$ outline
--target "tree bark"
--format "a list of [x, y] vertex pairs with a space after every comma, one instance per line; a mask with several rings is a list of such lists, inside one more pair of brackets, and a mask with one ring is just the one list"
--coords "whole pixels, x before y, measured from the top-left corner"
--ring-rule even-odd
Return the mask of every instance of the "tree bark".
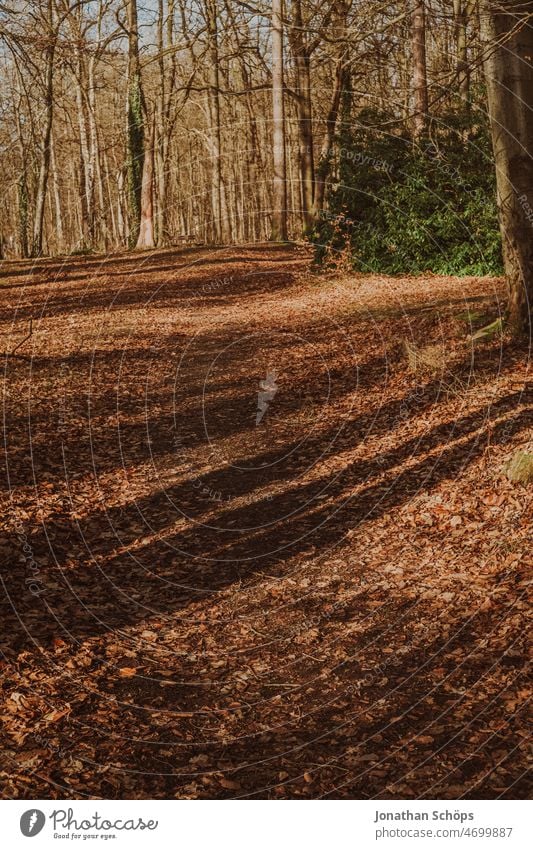
[[481, 8], [482, 43], [488, 103], [497, 180], [497, 195], [504, 264], [509, 289], [508, 312], [508, 324], [515, 335], [531, 333], [531, 308], [533, 297], [533, 2], [483, 0]]
[[283, 38], [283, 0], [273, 0], [272, 5], [272, 93], [273, 115], [273, 183], [272, 240], [277, 241], [286, 241], [288, 237], [287, 224], [287, 198], [286, 165], [285, 121], [284, 106], [284, 61]]

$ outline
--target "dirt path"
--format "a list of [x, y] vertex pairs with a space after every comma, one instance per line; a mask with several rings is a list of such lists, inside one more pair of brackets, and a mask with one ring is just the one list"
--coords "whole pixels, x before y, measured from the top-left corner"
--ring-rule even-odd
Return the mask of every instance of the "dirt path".
[[[500, 473], [504, 458], [531, 439], [532, 397], [526, 354], [499, 339], [473, 347], [468, 341], [469, 325], [497, 315], [502, 291], [498, 280], [316, 276], [303, 249], [256, 248], [178, 251], [5, 266], [0, 286], [0, 321], [5, 350], [13, 350], [33, 316], [33, 337], [5, 362], [2, 574], [4, 585], [3, 692], [4, 754], [0, 782], [5, 797], [447, 797], [526, 796], [526, 573], [531, 560], [531, 490], [512, 484]], [[423, 347], [427, 363], [412, 360]], [[413, 346], [409, 368], [404, 340]]]

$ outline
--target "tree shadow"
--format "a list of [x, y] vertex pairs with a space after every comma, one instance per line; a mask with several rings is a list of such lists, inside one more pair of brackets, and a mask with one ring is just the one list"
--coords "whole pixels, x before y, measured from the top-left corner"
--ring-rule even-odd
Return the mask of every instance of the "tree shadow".
[[[28, 630], [33, 639], [45, 644], [60, 628], [69, 640], [79, 641], [111, 629], [120, 630], [154, 616], [174, 615], [189, 605], [260, 573], [283, 574], [287, 563], [303, 556], [319, 557], [341, 542], [347, 532], [410, 500], [419, 490], [429, 491], [442, 481], [454, 477], [486, 451], [486, 407], [452, 422], [437, 426], [421, 438], [409, 439], [398, 449], [354, 462], [345, 469], [302, 484], [293, 483], [285, 470], [283, 488], [269, 498], [259, 493], [259, 499], [232, 507], [234, 499], [257, 488], [258, 479], [255, 472], [250, 479], [231, 470], [218, 470], [210, 475], [189, 477], [186, 481], [121, 508], [114, 508], [76, 522], [46, 523], [45, 534], [34, 534], [29, 542], [38, 561], [56, 562], [42, 572], [44, 590], [37, 602], [32, 599]], [[531, 413], [528, 409], [492, 427], [492, 443], [525, 430], [531, 423]], [[13, 563], [5, 583], [11, 597], [17, 599], [17, 613], [24, 621], [26, 591], [23, 584], [23, 568]], [[518, 391], [494, 402], [490, 414], [501, 416], [513, 410], [523, 397]], [[230, 495], [215, 516], [206, 521], [204, 514], [220, 503], [211, 496], [215, 488]], [[16, 645], [26, 642], [24, 630], [14, 624], [10, 634]], [[109, 552], [136, 541], [135, 549], [109, 556]], [[171, 527], [184, 518], [186, 528], [176, 532]], [[60, 589], [47, 590], [47, 574]], [[264, 484], [264, 473], [256, 458], [252, 459]], [[417, 458], [422, 453], [438, 449], [438, 454]], [[72, 560], [72, 550], [77, 551], [76, 566]], [[109, 522], [109, 530], [103, 531], [103, 522]]]

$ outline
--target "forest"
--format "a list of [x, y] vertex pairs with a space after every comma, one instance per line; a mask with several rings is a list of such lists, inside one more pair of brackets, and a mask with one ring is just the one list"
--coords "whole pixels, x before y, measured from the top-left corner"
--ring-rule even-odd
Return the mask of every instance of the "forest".
[[526, 799], [528, 792], [528, 621], [533, 518], [533, 384], [531, 376], [533, 276], [533, 2], [506, 0], [0, 0], [0, 310], [3, 458], [0, 480], [0, 717], [0, 799]]

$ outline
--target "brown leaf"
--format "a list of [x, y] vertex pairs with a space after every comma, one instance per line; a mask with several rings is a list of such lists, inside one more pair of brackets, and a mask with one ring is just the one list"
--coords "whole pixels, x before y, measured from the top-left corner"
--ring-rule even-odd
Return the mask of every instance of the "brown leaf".
[[237, 790], [241, 788], [240, 782], [223, 777], [218, 780], [223, 788], [231, 790]]
[[48, 723], [54, 723], [58, 721], [70, 713], [70, 704], [61, 710], [55, 710], [49, 713], [44, 716], [44, 720]]
[[129, 678], [134, 677], [137, 673], [137, 667], [123, 667], [118, 671], [119, 677], [125, 678]]

